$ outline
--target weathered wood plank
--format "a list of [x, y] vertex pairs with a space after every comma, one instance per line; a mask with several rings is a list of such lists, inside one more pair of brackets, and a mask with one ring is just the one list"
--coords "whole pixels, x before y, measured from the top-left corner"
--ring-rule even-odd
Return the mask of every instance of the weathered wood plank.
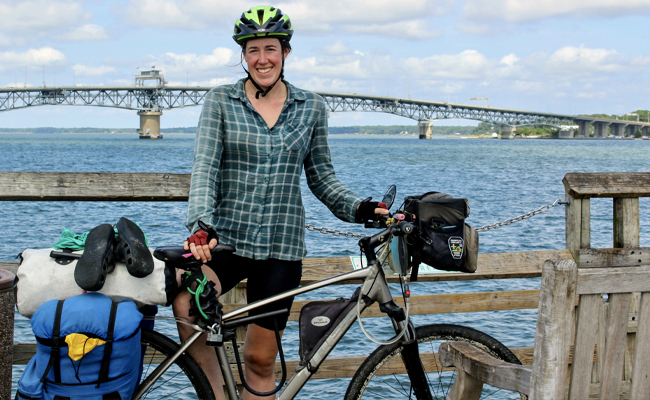
[[[538, 251], [507, 253], [480, 253], [478, 259], [478, 267], [477, 272], [472, 274], [462, 273], [449, 273], [443, 272], [431, 274], [420, 274], [418, 278], [421, 282], [444, 281], [473, 280], [520, 278], [540, 277], [542, 266], [545, 260], [556, 258], [572, 258], [569, 250], [550, 250], [548, 251]], [[306, 258], [303, 262], [303, 273], [301, 284], [303, 285], [353, 270], [352, 264], [349, 257], [326, 257], [324, 258]], [[0, 261], [0, 269], [4, 269], [15, 273], [19, 262], [5, 261]], [[398, 278], [394, 276], [388, 278], [389, 282], [398, 282]]]
[[568, 193], [575, 198], [641, 197], [646, 197], [650, 196], [650, 173], [646, 172], [630, 173], [619, 173], [609, 172], [607, 173], [569, 173], [564, 176], [563, 183]]
[[609, 301], [610, 307], [609, 314], [609, 323], [607, 327], [606, 345], [604, 353], [603, 373], [601, 376], [601, 398], [606, 399], [613, 399], [619, 396], [623, 367], [625, 346], [627, 345], [627, 316], [630, 304], [631, 297], [631, 293], [616, 293], [609, 295]]
[[[578, 294], [628, 293], [631, 292], [643, 292], [650, 291], [650, 267], [643, 266], [632, 268], [618, 268], [614, 267], [610, 268], [594, 268], [580, 269], [578, 273]], [[628, 310], [626, 310], [624, 315], [628, 315]]]
[[[410, 315], [425, 315], [453, 313], [530, 309], [537, 308], [539, 297], [539, 290], [526, 290], [524, 291], [509, 291], [428, 295], [412, 296], [410, 303]], [[294, 301], [288, 321], [297, 321], [302, 307], [314, 300], [304, 300], [302, 301]], [[379, 310], [379, 306], [375, 304], [362, 313], [362, 317], [381, 317], [386, 315]], [[227, 304], [223, 308], [224, 312], [229, 312], [240, 306]], [[395, 297], [395, 302], [404, 308], [403, 299]]]
[[150, 173], [102, 173], [52, 172], [10, 172], [2, 171], [0, 175], [0, 201], [187, 201], [189, 192], [190, 174]]
[[[360, 365], [367, 358], [362, 356], [360, 357], [333, 357], [326, 359], [319, 369], [316, 378], [336, 378], [340, 377], [347, 378], [352, 377]], [[26, 365], [29, 361], [36, 351], [36, 343], [15, 343], [13, 349], [14, 360], [13, 365]], [[531, 365], [533, 349], [532, 347], [511, 348], [513, 352], [524, 365]], [[436, 371], [439, 365], [437, 353], [423, 353], [421, 357], [426, 370], [429, 371]], [[405, 372], [404, 368], [398, 356], [393, 361], [386, 366], [379, 370], [381, 374], [388, 374], [392, 371], [397, 371], [401, 373]], [[288, 378], [295, 373], [295, 369], [299, 362], [298, 360], [287, 360], [287, 366]], [[279, 361], [276, 365], [276, 376], [280, 377], [281, 371]], [[154, 364], [162, 361], [162, 357], [153, 357]], [[145, 356], [149, 358], [153, 356], [153, 351], [149, 349]], [[239, 375], [235, 372], [236, 377]], [[447, 368], [444, 370], [451, 370]]]
[[630, 398], [635, 399], [650, 398], [650, 374], [647, 373], [647, 366], [650, 365], [650, 293], [641, 293], [639, 317], [638, 320], [636, 340], [634, 346], [634, 353], [631, 376]]
[[[446, 342], [440, 345], [440, 355], [441, 365], [448, 367], [455, 366], [459, 369], [483, 382], [496, 387], [525, 394], [529, 394], [529, 386], [531, 378], [531, 367], [509, 363], [495, 358], [466, 342]], [[478, 385], [473, 380], [468, 380], [469, 385], [463, 388], [459, 387], [454, 383], [456, 399], [463, 399], [470, 398]]]
[[566, 248], [575, 255], [576, 250], [590, 247], [590, 199], [574, 199], [567, 191], [565, 199], [568, 203], [565, 210], [565, 226]]
[[536, 399], [548, 398], [555, 399], [564, 398], [566, 389], [571, 339], [572, 327], [574, 319], [577, 266], [572, 260], [563, 259], [545, 261], [540, 292], [540, 302], [535, 337], [534, 356], [530, 386], [530, 397]]
[[632, 247], [630, 248], [589, 249], [581, 249], [574, 252], [575, 259], [580, 268], [601, 267], [624, 267], [646, 265], [650, 265], [650, 247]]
[[579, 400], [587, 398], [590, 388], [594, 359], [595, 345], [597, 340], [598, 328], [598, 316], [600, 305], [603, 302], [599, 295], [582, 295], [579, 300], [579, 305], [577, 311], [576, 331], [571, 376], [571, 380], [569, 390], [569, 399]]
[[613, 203], [613, 235], [614, 233], [613, 247], [617, 248], [638, 247], [640, 244], [639, 231], [640, 233], [639, 198], [636, 198], [614, 198]]

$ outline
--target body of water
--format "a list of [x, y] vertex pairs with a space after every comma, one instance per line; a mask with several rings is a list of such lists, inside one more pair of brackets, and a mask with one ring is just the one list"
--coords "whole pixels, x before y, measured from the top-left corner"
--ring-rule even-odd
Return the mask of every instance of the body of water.
[[[436, 138], [426, 141], [408, 137], [353, 137], [339, 135], [330, 137], [331, 154], [339, 179], [362, 196], [380, 198], [391, 183], [398, 187], [397, 206], [405, 196], [437, 191], [469, 199], [471, 214], [467, 222], [476, 227], [509, 219], [564, 198], [562, 179], [568, 172], [631, 172], [650, 171], [650, 141], [606, 140], [522, 140], [458, 139]], [[163, 141], [142, 141], [134, 135], [33, 134], [15, 135], [1, 134], [0, 139], [0, 171], [152, 172], [190, 173], [193, 156], [194, 136], [166, 134]], [[23, 249], [52, 247], [64, 227], [82, 233], [102, 223], [116, 223], [121, 216], [140, 222], [152, 246], [180, 244], [188, 235], [183, 223], [186, 210], [186, 203], [36, 202], [2, 202], [0, 208], [5, 234], [0, 246], [0, 260], [13, 260]], [[559, 206], [533, 218], [480, 235], [480, 252], [509, 252], [565, 248], [564, 207]], [[417, 324], [439, 322], [465, 324], [487, 332], [511, 347], [533, 345], [536, 310], [525, 310], [413, 317]], [[414, 295], [442, 293], [533, 289], [539, 287], [539, 279], [417, 283], [411, 288]], [[358, 255], [357, 240], [307, 232], [308, 256], [315, 257]], [[362, 227], [337, 220], [310, 192], [303, 178], [303, 194], [308, 224], [367, 234]], [[592, 247], [612, 247], [612, 199], [594, 199], [592, 203]], [[376, 347], [354, 326], [331, 356], [368, 355]], [[347, 380], [314, 380], [307, 385], [300, 397], [339, 399], [345, 392]], [[298, 359], [298, 329], [296, 323], [289, 323], [285, 336], [285, 353], [288, 359]], [[641, 246], [650, 246], [649, 199], [641, 199]], [[301, 297], [305, 299], [350, 296], [354, 286], [335, 286]], [[15, 342], [34, 342], [29, 321], [16, 313]], [[390, 333], [385, 320], [371, 318], [367, 324], [380, 332]], [[158, 329], [176, 337], [174, 326], [161, 324]], [[18, 380], [24, 366], [14, 366], [14, 383]], [[171, 315], [170, 310], [163, 308], [162, 315]]]

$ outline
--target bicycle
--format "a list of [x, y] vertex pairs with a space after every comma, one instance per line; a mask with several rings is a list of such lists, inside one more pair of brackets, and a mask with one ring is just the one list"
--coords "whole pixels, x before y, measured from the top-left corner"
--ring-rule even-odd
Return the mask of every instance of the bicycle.
[[[180, 345], [158, 332], [142, 328], [142, 343], [152, 349], [145, 357], [143, 379], [132, 399], [151, 398], [161, 387], [172, 385], [172, 390], [188, 390], [200, 399], [214, 399], [210, 385], [200, 367], [185, 350], [203, 334], [208, 333], [208, 343], [214, 347], [221, 367], [226, 393], [230, 399], [239, 399], [233, 374], [223, 344], [228, 340], [232, 341], [242, 382], [247, 389], [252, 391], [244, 380], [235, 341], [235, 329], [258, 319], [289, 312], [282, 310], [254, 316], [241, 317], [245, 313], [272, 302], [345, 281], [362, 280], [360, 294], [335, 322], [327, 339], [323, 341], [307, 362], [301, 362], [294, 375], [285, 385], [286, 367], [279, 336], [276, 331], [283, 376], [275, 391], [263, 395], [268, 395], [278, 392], [279, 399], [293, 399], [357, 319], [366, 334], [360, 319], [361, 313], [374, 302], [378, 302], [381, 310], [390, 317], [396, 335], [372, 352], [360, 366], [350, 382], [344, 399], [403, 398], [432, 399], [445, 398], [454, 380], [455, 370], [440, 367], [435, 355], [439, 343], [446, 341], [464, 341], [473, 344], [499, 359], [520, 364], [516, 356], [504, 345], [489, 335], [469, 327], [447, 324], [433, 324], [416, 327], [409, 321], [409, 289], [406, 281], [407, 269], [405, 239], [416, 231], [414, 225], [404, 220], [400, 214], [392, 214], [381, 232], [361, 239], [359, 244], [368, 261], [367, 267], [338, 275], [223, 313], [215, 291], [208, 283], [203, 293], [195, 292], [194, 304], [200, 316], [195, 324], [187, 322], [196, 331]], [[387, 250], [394, 239], [397, 246], [393, 261], [399, 274], [406, 311], [395, 303], [388, 286], [377, 248], [384, 245], [384, 253], [391, 253]], [[180, 247], [163, 247], [156, 249], [154, 256], [178, 268], [195, 271], [200, 280], [200, 262], [193, 259]], [[235, 251], [233, 246], [219, 244], [212, 252]], [[389, 209], [395, 196], [393, 186], [384, 198], [390, 200]], [[490, 396], [489, 387], [485, 387], [483, 393]], [[370, 226], [379, 227], [378, 220]], [[170, 396], [167, 389], [163, 397]], [[157, 365], [155, 369], [150, 371], [152, 365]], [[392, 200], [389, 195], [392, 189]]]

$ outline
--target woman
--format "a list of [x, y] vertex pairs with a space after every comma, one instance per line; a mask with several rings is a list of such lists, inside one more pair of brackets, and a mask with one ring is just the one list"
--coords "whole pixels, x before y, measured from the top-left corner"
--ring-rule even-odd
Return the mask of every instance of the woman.
[[[348, 190], [336, 177], [331, 163], [327, 141], [327, 111], [323, 99], [316, 94], [296, 88], [283, 79], [284, 61], [291, 49], [289, 44], [293, 31], [289, 17], [278, 9], [267, 6], [258, 6], [246, 11], [236, 23], [233, 38], [241, 47], [243, 59], [248, 67], [247, 77], [234, 84], [213, 88], [206, 97], [198, 127], [186, 224], [192, 234], [183, 246], [204, 263], [203, 269], [220, 294], [229, 290], [243, 279], [248, 278], [247, 291], [248, 301], [252, 302], [297, 287], [301, 279], [302, 259], [306, 254], [304, 239], [305, 218], [300, 189], [300, 177], [304, 168], [309, 188], [338, 218], [350, 222], [363, 222], [388, 211]], [[244, 349], [247, 383], [257, 392], [268, 392], [275, 388], [274, 367], [278, 351], [275, 338], [274, 320], [262, 320], [248, 327]], [[216, 354], [199, 340], [189, 351], [207, 374], [218, 398], [224, 397]], [[188, 318], [189, 296], [188, 292], [179, 294], [174, 303], [175, 315]], [[219, 254], [212, 259], [210, 251], [219, 241], [236, 246], [236, 254]], [[291, 307], [292, 299], [260, 309], [258, 313]], [[193, 330], [179, 323], [179, 336], [184, 340]], [[286, 327], [287, 315], [277, 322], [281, 331]], [[244, 399], [257, 398], [246, 391]], [[210, 229], [200, 229], [199, 222], [206, 225]]]

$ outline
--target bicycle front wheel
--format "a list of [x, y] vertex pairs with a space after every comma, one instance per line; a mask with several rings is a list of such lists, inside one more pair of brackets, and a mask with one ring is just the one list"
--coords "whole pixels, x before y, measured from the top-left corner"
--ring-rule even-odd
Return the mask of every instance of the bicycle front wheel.
[[[185, 353], [177, 359], [173, 365], [157, 380], [145, 394], [139, 398], [144, 399], [190, 399], [211, 400], [215, 398], [212, 389], [204, 373], [198, 364], [189, 354]], [[173, 340], [159, 333], [142, 327], [141, 344], [146, 347], [143, 362], [143, 371], [141, 382], [154, 371], [158, 365], [178, 351], [179, 347]]]
[[[438, 363], [437, 352], [440, 344], [447, 341], [462, 341], [467, 342], [485, 351], [496, 358], [517, 364], [521, 364], [515, 355], [503, 344], [489, 335], [469, 327], [447, 324], [432, 324], [416, 328], [420, 357], [426, 373], [431, 394], [434, 399], [445, 399], [455, 379], [456, 371], [452, 368], [444, 368]], [[349, 385], [344, 400], [371, 399], [415, 399], [410, 382], [400, 355], [404, 344], [399, 342], [386, 346], [380, 346], [364, 361], [353, 377]], [[520, 394], [504, 391], [484, 384], [482, 398], [501, 399], [520, 399]]]

